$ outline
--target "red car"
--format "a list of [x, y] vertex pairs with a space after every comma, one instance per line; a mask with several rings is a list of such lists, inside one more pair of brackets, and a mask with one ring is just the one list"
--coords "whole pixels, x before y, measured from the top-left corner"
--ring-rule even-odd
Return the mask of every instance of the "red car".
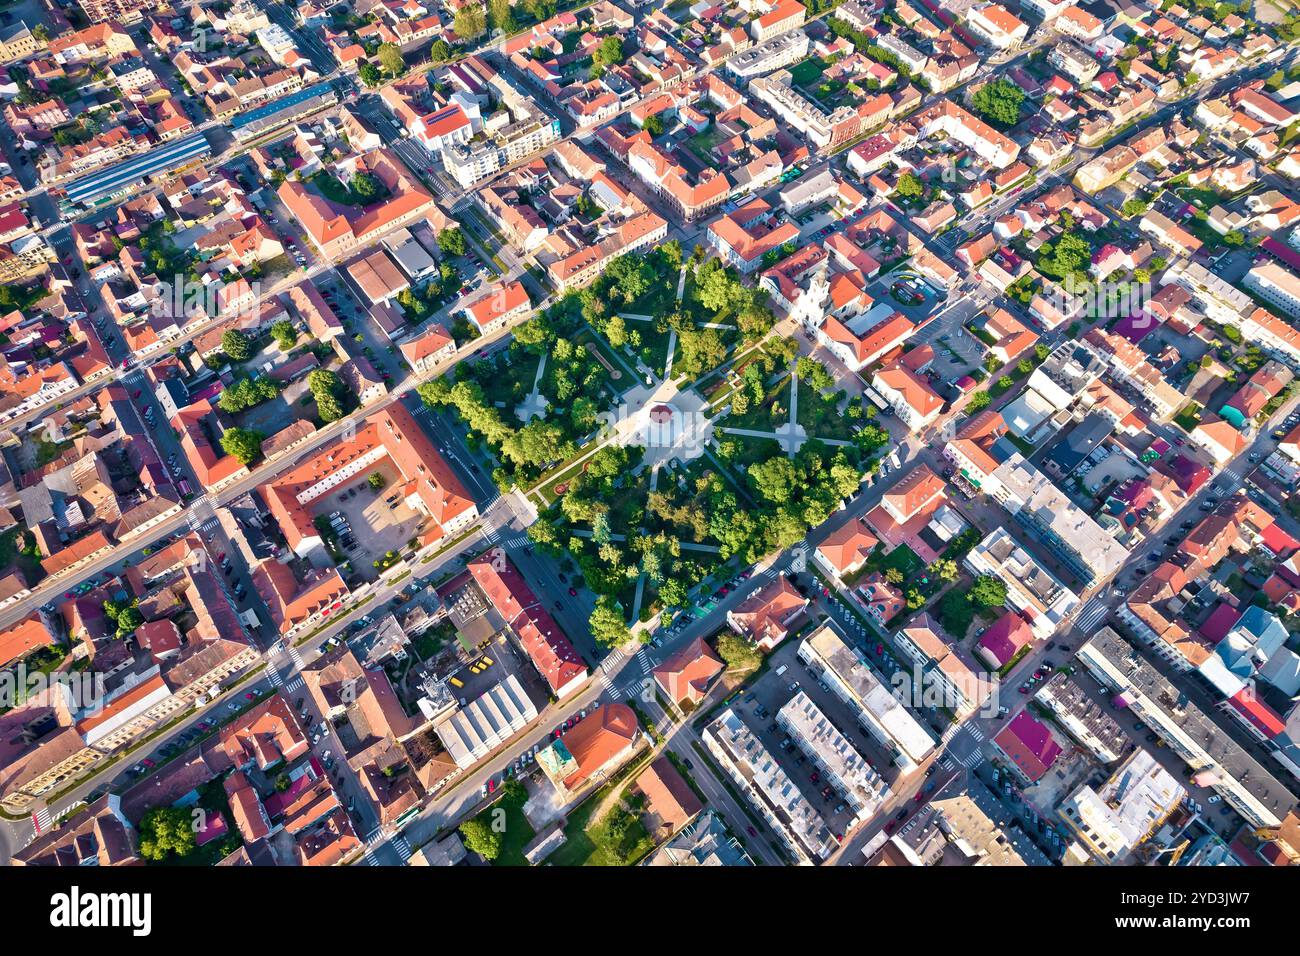
[[488, 792], [490, 793], [494, 792], [496, 788], [496, 784], [494, 779], [489, 779], [488, 784]]
[[747, 825], [746, 829], [749, 835], [756, 838], [758, 835], [756, 829], [751, 825]]
[[573, 587], [569, 587], [568, 590], [569, 595], [574, 597], [578, 596], [577, 589]]

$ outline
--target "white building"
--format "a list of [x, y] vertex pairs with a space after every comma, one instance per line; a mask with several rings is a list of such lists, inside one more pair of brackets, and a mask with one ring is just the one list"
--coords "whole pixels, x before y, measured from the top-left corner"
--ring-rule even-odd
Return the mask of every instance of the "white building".
[[823, 818], [801, 792], [758, 738], [732, 709], [728, 708], [703, 731], [702, 738], [713, 757], [802, 865], [811, 865], [830, 856], [837, 845]]
[[1012, 537], [1006, 528], [997, 528], [967, 554], [965, 564], [973, 574], [992, 574], [1007, 585], [1007, 606], [1027, 619], [1037, 639], [1046, 639], [1051, 636], [1079, 602], [1078, 596], [1035, 560], [1029, 552]]
[[776, 715], [776, 723], [789, 734], [791, 739], [810, 759], [825, 780], [854, 812], [855, 818], [846, 828], [873, 816], [892, 792], [875, 768], [860, 754], [851, 741], [841, 733], [804, 691], [800, 690]]
[[1145, 841], [1182, 802], [1188, 791], [1144, 749], [1137, 749], [1098, 790], [1085, 785], [1066, 798], [1058, 808], [1058, 814], [1078, 842], [1094, 858], [1104, 864], [1123, 863], [1132, 851]]
[[891, 753], [895, 764], [907, 772], [914, 770], [935, 748], [935, 742], [930, 732], [897, 698], [869, 666], [864, 657], [851, 647], [832, 625], [827, 624], [801, 642], [797, 654], [857, 716], [860, 726]]

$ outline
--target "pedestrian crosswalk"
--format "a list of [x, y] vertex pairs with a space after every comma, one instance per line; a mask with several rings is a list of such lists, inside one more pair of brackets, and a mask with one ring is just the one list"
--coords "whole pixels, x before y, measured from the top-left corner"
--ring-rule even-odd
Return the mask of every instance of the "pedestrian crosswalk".
[[377, 851], [383, 844], [387, 838], [386, 833], [381, 829], [376, 828], [365, 840], [366, 851], [364, 857], [367, 865], [374, 866], [380, 865], [376, 855]]
[[296, 692], [305, 686], [305, 682], [301, 675], [296, 675], [290, 681], [285, 684], [285, 690], [291, 693]]
[[636, 655], [636, 660], [642, 674], [648, 674], [652, 668], [653, 664], [651, 660], [647, 649], [643, 647]]
[[974, 769], [983, 763], [985, 759], [982, 749], [978, 747], [960, 759], [960, 763], [968, 769]]
[[508, 548], [517, 549], [527, 548], [531, 544], [526, 533], [514, 534], [504, 539], [504, 543]]
[[986, 739], [985, 733], [975, 724], [967, 724], [967, 730], [974, 739], [978, 741], [982, 741]]
[[1099, 595], [1094, 597], [1086, 604], [1076, 620], [1076, 627], [1085, 634], [1091, 634], [1108, 614], [1110, 610], [1108, 603]]
[[219, 523], [215, 516], [211, 516], [204, 520], [200, 521], [198, 515], [191, 511], [188, 516], [188, 523], [191, 529], [197, 532], [206, 533], [210, 533], [218, 527]]
[[50, 808], [46, 806], [32, 814], [33, 823], [38, 833], [43, 833], [47, 831], [52, 823]]
[[939, 764], [940, 767], [945, 770], [950, 772], [955, 770], [957, 765], [954, 761], [951, 756], [946, 756]]
[[390, 840], [390, 844], [396, 851], [403, 864], [407, 862], [412, 854], [412, 850], [407, 840], [403, 836], [399, 835]]

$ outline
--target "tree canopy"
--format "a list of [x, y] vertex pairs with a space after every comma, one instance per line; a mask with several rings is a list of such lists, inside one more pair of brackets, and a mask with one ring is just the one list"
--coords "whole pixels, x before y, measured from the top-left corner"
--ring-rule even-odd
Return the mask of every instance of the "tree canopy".
[[238, 460], [242, 464], [247, 466], [257, 459], [261, 454], [261, 448], [264, 437], [259, 431], [237, 427], [226, 430], [221, 439], [221, 446], [224, 451]]
[[982, 86], [973, 97], [972, 104], [976, 112], [989, 121], [1004, 127], [1009, 127], [1018, 123], [1021, 106], [1025, 98], [1025, 93], [1019, 86], [1004, 78], [999, 78]]

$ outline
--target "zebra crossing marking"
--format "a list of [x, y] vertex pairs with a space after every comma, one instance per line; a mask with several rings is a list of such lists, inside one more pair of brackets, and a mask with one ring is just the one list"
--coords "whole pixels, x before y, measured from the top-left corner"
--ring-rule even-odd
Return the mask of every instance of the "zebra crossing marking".
[[1106, 616], [1110, 609], [1100, 598], [1094, 597], [1079, 618], [1076, 626], [1085, 633], [1091, 633]]
[[974, 769], [984, 762], [984, 756], [981, 748], [978, 747], [960, 760], [961, 764], [969, 769]]
[[398, 834], [389, 841], [390, 845], [394, 848], [403, 864], [407, 862], [413, 853], [409, 843], [402, 835]]
[[32, 820], [38, 834], [44, 832], [50, 827], [52, 822], [51, 813], [49, 807], [45, 806], [32, 814]]

